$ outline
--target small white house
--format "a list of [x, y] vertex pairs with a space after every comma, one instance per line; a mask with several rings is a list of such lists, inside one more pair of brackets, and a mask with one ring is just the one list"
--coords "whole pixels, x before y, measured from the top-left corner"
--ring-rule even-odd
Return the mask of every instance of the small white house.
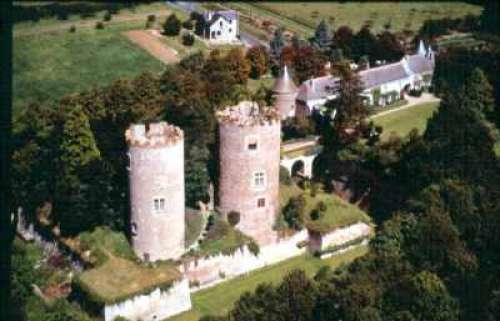
[[227, 10], [225, 11], [209, 11], [204, 13], [204, 18], [206, 23], [205, 30], [205, 38], [214, 43], [232, 43], [239, 42], [239, 20], [238, 13], [233, 10]]

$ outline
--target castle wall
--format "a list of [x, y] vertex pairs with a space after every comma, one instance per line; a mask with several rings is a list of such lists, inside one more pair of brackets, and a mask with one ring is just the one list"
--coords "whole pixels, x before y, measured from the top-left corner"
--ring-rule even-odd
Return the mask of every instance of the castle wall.
[[369, 236], [372, 231], [372, 227], [365, 223], [361, 222], [342, 228], [335, 229], [332, 232], [321, 235], [312, 232], [309, 236], [309, 248], [312, 252], [325, 250], [329, 247], [339, 245], [344, 243], [358, 238], [364, 236]]
[[153, 261], [157, 260], [176, 259], [184, 253], [185, 226], [184, 173], [184, 145], [182, 137], [168, 143], [163, 142], [155, 144], [130, 144], [129, 150], [130, 162], [130, 170], [129, 174], [130, 190], [132, 239], [132, 246], [138, 257]]
[[218, 255], [187, 262], [179, 268], [191, 282], [199, 282], [200, 286], [193, 289], [193, 292], [219, 283], [262, 267], [276, 263], [306, 253], [307, 246], [297, 247], [302, 242], [307, 241], [308, 235], [306, 230], [302, 230], [291, 237], [281, 240], [276, 243], [263, 246], [260, 247], [260, 253], [256, 256], [250, 252], [246, 246], [231, 255]]
[[[275, 243], [261, 246], [259, 254], [256, 256], [245, 247], [231, 255], [219, 255], [186, 262], [179, 268], [189, 280], [191, 282], [199, 283], [199, 286], [193, 288], [192, 292], [218, 284], [236, 276], [248, 273], [254, 270], [286, 260], [306, 253], [309, 249], [313, 251], [319, 249], [324, 249], [329, 246], [338, 245], [348, 242], [362, 236], [369, 236], [372, 230], [368, 224], [362, 223], [358, 223], [346, 227], [337, 229], [316, 239], [305, 229], [288, 238], [279, 240]], [[303, 243], [309, 242], [309, 247]]]
[[191, 304], [189, 284], [186, 278], [181, 281], [173, 284], [169, 289], [164, 291], [158, 288], [146, 295], [139, 295], [125, 301], [116, 304], [106, 305], [104, 309], [104, 321], [113, 321], [116, 317], [121, 316], [126, 318], [131, 321], [159, 321], [188, 310], [191, 309]]
[[[244, 233], [252, 237], [260, 244], [266, 244], [275, 240], [276, 236], [272, 229], [277, 214], [279, 210], [279, 175], [281, 130], [279, 120], [275, 121], [243, 126], [229, 122], [221, 123], [219, 128], [220, 138], [220, 167], [219, 190], [219, 210], [225, 215], [231, 211], [238, 211], [240, 215], [240, 221], [237, 227]], [[256, 172], [265, 172], [265, 187], [254, 187], [254, 176]], [[249, 150], [248, 145], [252, 142], [256, 142], [258, 147], [254, 150]], [[264, 199], [265, 207], [258, 207], [258, 199]]]

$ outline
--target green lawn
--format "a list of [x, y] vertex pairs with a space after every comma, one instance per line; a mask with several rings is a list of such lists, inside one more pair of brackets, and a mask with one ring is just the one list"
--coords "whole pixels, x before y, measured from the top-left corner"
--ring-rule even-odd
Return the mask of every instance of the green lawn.
[[31, 102], [47, 103], [68, 94], [106, 85], [120, 78], [130, 78], [146, 71], [157, 73], [162, 71], [163, 67], [162, 63], [128, 40], [121, 32], [132, 29], [143, 28], [144, 22], [111, 25], [102, 30], [97, 30], [93, 28], [79, 29], [74, 33], [63, 31], [15, 37], [13, 47], [13, 77], [14, 113], [25, 107]]
[[[322, 233], [328, 232], [336, 228], [342, 227], [359, 222], [371, 223], [370, 217], [356, 206], [345, 201], [335, 194], [326, 193], [320, 189], [313, 198], [308, 191], [303, 193], [306, 202], [304, 222], [308, 229]], [[281, 206], [285, 206], [291, 197], [302, 194], [302, 190], [294, 184], [290, 185], [291, 186], [280, 185], [280, 202]], [[327, 208], [322, 214], [318, 220], [312, 220], [309, 214], [315, 209], [316, 209], [319, 202], [323, 202]]]
[[318, 271], [321, 266], [328, 265], [334, 268], [350, 263], [356, 258], [366, 254], [368, 250], [368, 246], [361, 246], [348, 252], [323, 260], [314, 257], [310, 255], [304, 255], [287, 260], [277, 264], [260, 269], [243, 276], [241, 276], [213, 287], [197, 292], [192, 295], [193, 309], [190, 311], [169, 319], [169, 321], [194, 321], [207, 314], [220, 315], [228, 312], [241, 295], [247, 291], [254, 291], [257, 286], [262, 283], [271, 283], [276, 284], [280, 282], [287, 273], [294, 269], [302, 269], [311, 277]]
[[428, 103], [411, 107], [385, 115], [377, 117], [373, 119], [374, 123], [383, 127], [382, 139], [386, 139], [390, 137], [391, 133], [395, 133], [400, 136], [406, 136], [414, 127], [421, 133], [424, 131], [428, 120], [437, 109], [439, 105], [436, 101], [431, 103]]
[[474, 5], [463, 2], [446, 2], [442, 1], [430, 2], [350, 2], [342, 3], [320, 2], [263, 2], [253, 3], [249, 5], [255, 8], [254, 13], [259, 14], [266, 10], [269, 15], [285, 17], [283, 24], [292, 29], [298, 29], [297, 25], [304, 27], [314, 28], [323, 18], [335, 27], [346, 25], [357, 31], [367, 20], [372, 22], [375, 31], [383, 30], [385, 24], [390, 23], [392, 30], [397, 31], [405, 29], [418, 30], [426, 19], [454, 18], [472, 14], [476, 15], [480, 14], [482, 7], [478, 5]]

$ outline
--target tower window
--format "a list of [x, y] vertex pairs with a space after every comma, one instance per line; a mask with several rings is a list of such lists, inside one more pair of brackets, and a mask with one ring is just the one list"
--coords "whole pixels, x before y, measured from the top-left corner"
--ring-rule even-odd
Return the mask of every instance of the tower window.
[[264, 188], [266, 183], [265, 178], [265, 172], [261, 171], [254, 173], [253, 180], [254, 187], [259, 188]]
[[256, 151], [258, 148], [258, 136], [252, 135], [245, 137], [245, 145], [247, 150], [252, 151]]
[[163, 212], [165, 211], [165, 207], [166, 201], [165, 203], [165, 198], [154, 198], [153, 201], [154, 207], [154, 211], [157, 212]]
[[260, 208], [266, 207], [265, 206], [265, 198], [259, 198], [257, 201], [257, 207]]

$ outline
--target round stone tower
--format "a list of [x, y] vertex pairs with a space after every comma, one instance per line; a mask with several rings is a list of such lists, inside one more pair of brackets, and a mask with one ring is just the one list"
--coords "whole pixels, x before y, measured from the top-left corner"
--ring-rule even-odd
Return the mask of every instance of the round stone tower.
[[279, 179], [281, 126], [279, 112], [273, 108], [261, 108], [254, 102], [244, 101], [217, 113], [219, 124], [220, 145], [219, 149], [220, 157], [219, 196], [219, 209], [224, 216], [233, 211], [240, 212], [240, 220], [236, 227], [245, 234], [252, 237], [260, 244], [267, 244], [273, 242], [276, 238], [276, 234], [272, 229], [279, 210]]
[[179, 258], [184, 252], [185, 228], [184, 161], [184, 140], [182, 130], [163, 122], [151, 124], [147, 127], [143, 124], [131, 125], [125, 134], [129, 149], [130, 166], [129, 171], [132, 245], [137, 256], [146, 261], [153, 261]]
[[273, 88], [273, 96], [275, 99], [275, 106], [279, 111], [282, 119], [295, 116], [295, 103], [298, 91], [298, 90], [288, 72], [287, 66], [285, 65], [281, 74], [279, 78], [277, 79]]

